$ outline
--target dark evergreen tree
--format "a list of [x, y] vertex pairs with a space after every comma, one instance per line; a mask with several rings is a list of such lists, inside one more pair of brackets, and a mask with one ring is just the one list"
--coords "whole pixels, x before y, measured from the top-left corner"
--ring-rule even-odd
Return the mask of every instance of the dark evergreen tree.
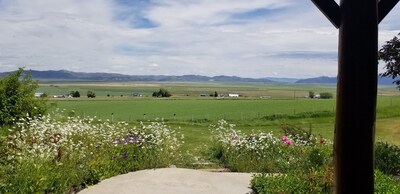
[[[394, 79], [399, 76], [400, 76], [400, 40], [396, 35], [394, 38], [386, 42], [379, 51], [378, 54], [378, 58], [385, 63], [385, 67], [386, 71], [380, 75], [383, 77], [390, 77]], [[392, 82], [396, 84], [398, 89], [400, 89], [400, 81], [399, 79]], [[400, 36], [400, 32], [398, 35]]]

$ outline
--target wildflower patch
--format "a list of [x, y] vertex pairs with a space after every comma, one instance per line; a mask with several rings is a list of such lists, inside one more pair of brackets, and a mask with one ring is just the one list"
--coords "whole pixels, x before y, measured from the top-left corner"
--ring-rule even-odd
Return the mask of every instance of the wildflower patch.
[[64, 117], [57, 114], [34, 118], [22, 118], [9, 130], [9, 134], [6, 138], [1, 140], [1, 146], [8, 154], [0, 155], [3, 164], [0, 168], [0, 193], [64, 193], [73, 192], [112, 176], [136, 170], [150, 168], [165, 167], [175, 163], [180, 155], [178, 151], [182, 141], [176, 132], [172, 130], [160, 120], [146, 124], [142, 123], [136, 127], [130, 127], [126, 122], [116, 122], [102, 121], [96, 118]]

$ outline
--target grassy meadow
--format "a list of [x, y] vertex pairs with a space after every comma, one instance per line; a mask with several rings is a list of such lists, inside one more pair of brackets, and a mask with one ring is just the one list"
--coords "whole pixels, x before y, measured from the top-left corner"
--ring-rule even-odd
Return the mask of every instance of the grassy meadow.
[[89, 99], [87, 100], [65, 100], [57, 102], [59, 108], [70, 110], [75, 110], [76, 114], [80, 116], [96, 116], [102, 119], [111, 119], [112, 114], [115, 120], [121, 120], [130, 121], [148, 119], [163, 118], [167, 120], [192, 121], [206, 120], [213, 121], [221, 119], [236, 121], [253, 120], [267, 115], [276, 114], [294, 114], [297, 112], [334, 111], [334, 100], [259, 100], [251, 99], [253, 100], [211, 99], [186, 99], [188, 100], [166, 99], [112, 100], [103, 100]]
[[[49, 103], [53, 105], [52, 110], [58, 109], [63, 110], [65, 115], [85, 117], [89, 116], [111, 121], [125, 121], [136, 125], [139, 121], [146, 122], [162, 118], [170, 125], [180, 130], [185, 136], [185, 142], [184, 149], [190, 150], [198, 148], [201, 144], [210, 140], [209, 125], [223, 119], [236, 125], [238, 129], [248, 133], [254, 130], [268, 132], [281, 133], [282, 126], [289, 125], [297, 126], [311, 131], [329, 139], [333, 139], [335, 99], [309, 99], [305, 98], [311, 90], [316, 93], [327, 92], [335, 94], [336, 90], [336, 85], [325, 85], [269, 84], [205, 83], [166, 83], [160, 82], [96, 83], [77, 82], [71, 83], [61, 82], [57, 83], [42, 83], [38, 92], [46, 92], [50, 96], [67, 94], [71, 91], [80, 91], [81, 98], [49, 98]], [[400, 144], [396, 137], [400, 134], [400, 99], [399, 92], [393, 87], [379, 87], [378, 94], [377, 121], [377, 138], [389, 141], [396, 144]], [[169, 98], [153, 98], [150, 94], [163, 88], [171, 92], [173, 96]], [[226, 95], [222, 98], [202, 97], [199, 94], [214, 94], [215, 90], [219, 95]], [[90, 99], [85, 96], [88, 90], [96, 92], [96, 98]], [[230, 93], [241, 94], [240, 98], [233, 98], [225, 97]], [[298, 116], [305, 113], [315, 113], [317, 116]], [[318, 116], [322, 112], [328, 112], [330, 116]], [[132, 97], [134, 93], [141, 94], [141, 97]], [[274, 115], [278, 115], [275, 119]]]

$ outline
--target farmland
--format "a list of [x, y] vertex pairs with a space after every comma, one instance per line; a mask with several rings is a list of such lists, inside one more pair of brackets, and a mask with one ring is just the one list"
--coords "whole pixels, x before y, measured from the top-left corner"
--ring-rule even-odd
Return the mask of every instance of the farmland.
[[[42, 83], [38, 91], [47, 93], [49, 96], [67, 94], [71, 91], [78, 91], [82, 94], [80, 98], [49, 98], [49, 104], [53, 105], [51, 110], [59, 109], [63, 111], [65, 115], [85, 117], [89, 116], [112, 121], [126, 121], [133, 124], [150, 121], [157, 119], [163, 119], [168, 124], [175, 128], [179, 128], [186, 137], [186, 149], [196, 148], [201, 142], [209, 141], [209, 135], [208, 126], [222, 119], [234, 124], [242, 131], [247, 132], [254, 130], [259, 130], [267, 132], [272, 131], [279, 134], [282, 126], [287, 125], [292, 125], [310, 130], [327, 138], [333, 139], [333, 135], [335, 104], [335, 99], [310, 99], [304, 98], [311, 90], [317, 94], [323, 92], [335, 93], [335, 85], [308, 85], [286, 84], [248, 84], [226, 83], [165, 83], [161, 82], [151, 83], [146, 82], [140, 83], [107, 83], [83, 82], [68, 83], [61, 82], [57, 83]], [[400, 121], [400, 99], [398, 91], [393, 87], [383, 87], [378, 89], [377, 126], [377, 139], [382, 139], [396, 143], [400, 143], [395, 137], [400, 133], [398, 125]], [[164, 88], [171, 92], [173, 96], [169, 98], [157, 98], [151, 97], [152, 92]], [[215, 92], [226, 97], [202, 97], [199, 94], [213, 94]], [[85, 96], [88, 90], [96, 92], [96, 98], [90, 99]], [[238, 98], [227, 98], [227, 93], [236, 93], [242, 96]], [[143, 95], [140, 97], [132, 97], [133, 93]], [[328, 113], [320, 117], [320, 113]], [[314, 117], [309, 115], [315, 113]]]
[[334, 100], [253, 100], [241, 100], [223, 99], [219, 100], [213, 99], [200, 99], [196, 100], [192, 99], [185, 100], [169, 99], [111, 100], [90, 100], [63, 100], [57, 102], [59, 108], [69, 110], [75, 110], [76, 115], [83, 116], [96, 116], [102, 119], [111, 119], [111, 115], [116, 120], [130, 121], [163, 118], [168, 120], [191, 121], [204, 120], [215, 121], [221, 119], [234, 121], [245, 120], [252, 120], [260, 118], [267, 115], [276, 114], [294, 114], [299, 112], [334, 111]]
[[[252, 84], [230, 83], [216, 83], [212, 82], [202, 83], [190, 83], [186, 82], [178, 83], [150, 82], [118, 82], [114, 83], [88, 82], [78, 82], [68, 83], [64, 82], [41, 84], [40, 92], [46, 92], [50, 95], [60, 95], [69, 93], [71, 90], [78, 91], [85, 95], [88, 90], [94, 90], [98, 97], [102, 98], [108, 95], [116, 97], [121, 97], [121, 95], [125, 97], [131, 96], [134, 93], [141, 93], [144, 97], [153, 95], [151, 93], [162, 88], [166, 89], [173, 94], [172, 98], [176, 98], [181, 99], [182, 97], [189, 98], [198, 98], [200, 94], [213, 94], [216, 90], [219, 94], [226, 95], [229, 93], [236, 93], [245, 98], [257, 98], [261, 97], [282, 98], [300, 98], [306, 96], [310, 90], [312, 90], [317, 93], [324, 92], [335, 92], [335, 85], [308, 85], [286, 84], [264, 84], [256, 83]], [[390, 89], [385, 89], [381, 92], [388, 93], [393, 91]]]
[[[38, 91], [39, 92], [47, 92], [50, 96], [55, 95], [63, 95], [67, 94], [71, 91], [80, 91], [84, 96], [89, 89], [96, 92], [97, 97], [101, 98], [105, 98], [109, 95], [112, 97], [130, 97], [133, 93], [142, 94], [144, 98], [151, 96], [153, 92], [163, 88], [168, 90], [173, 94], [172, 99], [182, 99], [183, 96], [186, 99], [199, 99], [199, 94], [214, 94], [215, 91], [222, 95], [226, 95], [229, 93], [235, 93], [239, 94], [245, 99], [251, 99], [263, 97], [275, 99], [298, 99], [308, 95], [310, 90], [316, 93], [316, 94], [326, 92], [335, 93], [336, 89], [336, 85], [299, 84], [272, 84], [250, 83], [216, 83], [212, 82], [200, 83], [178, 82], [174, 83], [164, 82], [42, 82]], [[400, 95], [398, 91], [392, 86], [383, 86], [378, 89], [378, 96], [395, 96]]]

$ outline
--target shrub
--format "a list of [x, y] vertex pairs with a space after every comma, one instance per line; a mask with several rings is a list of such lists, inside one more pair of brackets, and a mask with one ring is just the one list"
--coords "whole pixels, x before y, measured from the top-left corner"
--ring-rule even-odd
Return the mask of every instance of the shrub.
[[234, 129], [235, 125], [230, 124], [223, 120], [219, 120], [217, 125], [209, 127], [214, 135], [213, 143], [209, 149], [211, 158], [233, 171], [252, 172], [287, 172], [302, 169], [308, 169], [312, 166], [321, 166], [329, 163], [332, 159], [332, 145], [329, 141], [323, 140], [318, 140], [315, 136], [310, 135], [306, 138], [302, 138], [297, 135], [285, 135], [280, 138], [275, 137], [272, 133], [254, 132], [250, 134], [244, 134], [240, 131]]
[[[255, 194], [282, 193], [308, 193], [312, 194], [327, 193], [333, 193], [333, 187], [334, 183], [333, 178], [334, 175], [332, 167], [327, 166], [319, 170], [313, 170], [309, 172], [300, 172], [290, 173], [286, 175], [275, 175], [259, 174], [255, 175], [251, 181], [251, 186]], [[374, 188], [374, 193], [380, 193], [384, 194], [389, 193], [399, 193], [400, 189], [399, 183], [391, 177], [382, 173], [378, 170], [375, 170], [374, 175], [375, 179]]]
[[326, 167], [320, 170], [313, 170], [305, 172], [297, 172], [291, 173], [284, 175], [273, 175], [261, 174], [255, 175], [251, 181], [251, 186], [255, 194], [280, 193], [307, 193], [311, 194], [328, 193], [333, 193], [333, 168], [326, 165]]
[[289, 136], [293, 137], [294, 140], [298, 142], [303, 142], [304, 145], [314, 145], [318, 140], [312, 135], [310, 131], [307, 131], [299, 127], [286, 125], [282, 127], [282, 130], [285, 136]]
[[38, 116], [45, 113], [47, 109], [44, 98], [35, 98], [34, 95], [35, 92], [38, 87], [38, 82], [33, 81], [29, 73], [23, 76], [23, 69], [21, 68], [13, 73], [12, 73], [5, 77], [0, 79], [0, 125], [10, 125], [17, 121], [21, 118], [25, 118], [27, 115], [32, 116]]
[[302, 112], [290, 115], [286, 114], [275, 114], [269, 115], [262, 117], [263, 119], [272, 121], [276, 120], [285, 119], [294, 119], [311, 118], [315, 118], [330, 117], [334, 116], [334, 113], [331, 111], [316, 111], [312, 112]]
[[271, 121], [282, 119], [286, 119], [289, 118], [289, 115], [285, 114], [273, 114], [269, 115], [262, 117], [263, 119]]
[[[211, 158], [233, 171], [252, 172], [259, 172], [254, 177], [251, 183], [252, 188], [255, 193], [333, 193], [333, 186], [332, 145], [330, 141], [320, 138], [316, 138], [313, 134], [295, 126], [285, 126], [283, 129], [284, 134], [279, 138], [275, 137], [272, 133], [253, 132], [249, 134], [243, 134], [239, 130], [235, 130], [235, 125], [230, 124], [221, 119], [216, 125], [210, 127], [214, 136], [213, 144], [210, 145], [208, 155]], [[375, 193], [398, 193], [400, 187], [399, 183], [390, 176], [383, 174], [380, 170], [384, 170], [388, 174], [397, 175], [399, 168], [399, 147], [385, 143], [378, 142], [376, 146], [376, 163], [379, 170], [375, 170]]]
[[161, 121], [145, 124], [141, 123], [139, 127], [131, 128], [127, 123], [102, 121], [93, 118], [65, 117], [58, 115], [22, 119], [11, 129], [7, 138], [0, 139], [0, 160], [1, 164], [0, 169], [0, 193], [70, 193], [81, 189], [87, 185], [94, 184], [106, 178], [131, 171], [148, 168], [165, 167], [176, 162], [180, 156], [178, 150], [180, 143], [176, 132], [172, 130]]
[[334, 116], [334, 112], [330, 111], [314, 111], [312, 112], [303, 112], [292, 115], [289, 116], [290, 119], [309, 118], [315, 118], [330, 117]]
[[380, 171], [379, 170], [375, 170], [374, 178], [375, 184], [374, 182], [375, 189], [375, 193], [382, 194], [391, 193], [395, 194], [400, 192], [400, 183], [397, 181], [392, 177], [384, 174]]
[[400, 147], [395, 145], [392, 145], [386, 142], [377, 142], [375, 145], [375, 167], [381, 171], [382, 172], [389, 175], [400, 175]]
[[71, 91], [70, 94], [71, 97], [75, 98], [79, 98], [80, 96], [80, 95], [79, 91]]
[[324, 93], [320, 93], [320, 98], [323, 99], [329, 99], [333, 98], [333, 94], [328, 92], [322, 92]]
[[95, 98], [96, 96], [95, 92], [94, 92], [90, 90], [88, 90], [87, 93], [87, 97], [90, 98]]
[[168, 97], [172, 96], [170, 92], [168, 90], [164, 89], [161, 89], [157, 92], [153, 92], [152, 96], [155, 97]]
[[309, 91], [309, 98], [314, 98], [315, 96], [315, 95], [314, 91]]

